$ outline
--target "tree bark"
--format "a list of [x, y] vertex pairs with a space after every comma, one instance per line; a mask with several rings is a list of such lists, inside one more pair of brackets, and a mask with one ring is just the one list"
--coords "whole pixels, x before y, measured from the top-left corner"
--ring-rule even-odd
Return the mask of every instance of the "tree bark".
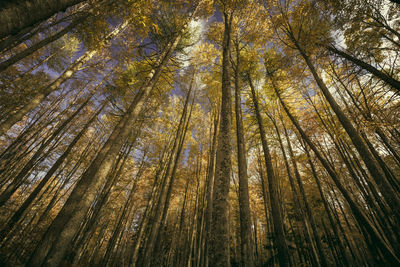
[[311, 140], [302, 129], [297, 121], [290, 112], [282, 98], [280, 94], [273, 78], [270, 78], [273, 88], [279, 100], [287, 115], [303, 139], [311, 149], [314, 153], [323, 166], [330, 176], [335, 184], [346, 200], [356, 219], [360, 226], [364, 227], [370, 236], [373, 241], [377, 244], [379, 244], [379, 248], [386, 257], [388, 262], [395, 265], [400, 263], [400, 261], [393, 250], [384, 238], [380, 235], [376, 229], [371, 223], [365, 214], [356, 203], [347, 191], [340, 181], [338, 176], [329, 163], [324, 158]]
[[383, 171], [381, 170], [367, 146], [363, 141], [360, 135], [335, 100], [324, 82], [319, 76], [309, 57], [300, 46], [295, 38], [292, 38], [298, 50], [305, 61], [313, 76], [316, 82], [338, 119], [350, 138], [354, 146], [363, 160], [372, 178], [374, 179], [384, 198], [392, 210], [394, 216], [399, 223], [400, 220], [400, 200], [397, 196], [397, 194], [389, 183]]
[[239, 191], [239, 200], [240, 222], [241, 252], [241, 266], [254, 266], [254, 257], [251, 224], [249, 196], [248, 184], [246, 151], [242, 118], [239, 77], [240, 67], [240, 58], [239, 43], [236, 41], [236, 55], [235, 78], [235, 104], [236, 126], [237, 148], [238, 169]]
[[65, 11], [67, 8], [83, 2], [85, 0], [21, 0], [19, 1], [6, 1], [0, 5], [0, 39], [1, 39], [9, 35], [15, 35], [20, 31], [37, 23], [45, 20], [57, 13]]
[[58, 32], [36, 43], [22, 51], [12, 56], [6, 60], [0, 63], [0, 72], [4, 71], [5, 70], [12, 65], [23, 59], [28, 56], [31, 55], [38, 50], [60, 38], [76, 27], [77, 25], [83, 21], [85, 17], [79, 17], [73, 21], [67, 26]]
[[88, 128], [91, 124], [97, 117], [104, 107], [106, 105], [103, 105], [96, 114], [93, 115], [91, 119], [87, 122], [81, 130], [74, 138], [60, 157], [56, 161], [40, 182], [35, 188], [29, 196], [12, 216], [7, 223], [2, 229], [0, 233], [0, 243], [6, 235], [20, 219], [26, 212], [29, 207], [45, 186], [51, 178], [56, 171], [63, 163], [76, 144], [85, 133]]
[[219, 128], [218, 144], [216, 158], [216, 167], [214, 184], [211, 235], [211, 239], [209, 253], [209, 266], [213, 266], [230, 267], [229, 229], [229, 200], [228, 198], [232, 168], [231, 163], [231, 154], [232, 146], [231, 142], [232, 108], [230, 77], [229, 69], [230, 65], [231, 27], [232, 15], [224, 12], [224, 34], [222, 48], [222, 87], [221, 110], [221, 118]]
[[34, 166], [39, 157], [41, 156], [44, 151], [59, 135], [63, 131], [64, 131], [67, 126], [80, 112], [89, 102], [94, 93], [93, 91], [92, 93], [82, 105], [80, 105], [78, 109], [57, 128], [45, 142], [43, 142], [35, 153], [30, 159], [22, 168], [7, 187], [0, 196], [0, 206], [3, 206], [16, 190], [22, 185], [30, 171]]

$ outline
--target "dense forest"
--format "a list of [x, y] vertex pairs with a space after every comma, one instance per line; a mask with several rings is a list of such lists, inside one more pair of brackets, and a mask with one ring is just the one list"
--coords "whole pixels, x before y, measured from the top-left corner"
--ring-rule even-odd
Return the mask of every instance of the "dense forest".
[[0, 266], [275, 266], [400, 266], [400, 1], [378, 0], [1, 0], [0, 5]]

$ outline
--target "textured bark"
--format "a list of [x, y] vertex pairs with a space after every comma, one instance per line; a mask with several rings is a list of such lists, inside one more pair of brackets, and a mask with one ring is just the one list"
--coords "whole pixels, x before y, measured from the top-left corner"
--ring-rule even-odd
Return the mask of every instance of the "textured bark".
[[235, 105], [236, 127], [237, 149], [238, 169], [239, 191], [239, 200], [240, 222], [241, 252], [241, 266], [254, 266], [254, 257], [252, 236], [251, 227], [251, 220], [248, 184], [246, 151], [242, 118], [239, 77], [240, 67], [240, 57], [239, 44], [236, 42], [236, 55], [235, 78]]
[[67, 8], [80, 3], [85, 0], [19, 0], [17, 1], [6, 1], [0, 5], [0, 39], [10, 35], [14, 35], [26, 28], [32, 26], [49, 18], [59, 12], [65, 11]]
[[168, 141], [164, 147], [162, 154], [159, 161], [159, 165], [156, 171], [153, 185], [148, 202], [146, 206], [145, 212], [143, 214], [139, 229], [137, 235], [135, 242], [136, 242], [131, 250], [132, 250], [129, 261], [129, 266], [135, 266], [140, 265], [136, 263], [138, 263], [139, 251], [143, 243], [145, 243], [145, 231], [148, 230], [152, 214], [152, 210], [155, 205], [155, 196], [157, 192], [158, 188], [157, 184], [159, 177], [164, 170], [165, 160], [167, 154], [166, 151], [171, 147]]
[[216, 158], [216, 167], [214, 184], [211, 235], [211, 239], [209, 253], [209, 266], [217, 266], [226, 267], [230, 266], [229, 230], [229, 203], [228, 196], [232, 169], [231, 162], [231, 154], [232, 146], [231, 142], [232, 108], [230, 77], [229, 69], [230, 67], [229, 57], [230, 59], [231, 27], [232, 16], [224, 12], [224, 34], [222, 48], [222, 81], [221, 118], [219, 128], [218, 144]]
[[268, 183], [269, 195], [271, 206], [273, 225], [275, 236], [276, 245], [278, 250], [278, 255], [279, 263], [281, 267], [290, 265], [290, 257], [287, 245], [284, 231], [283, 218], [282, 212], [280, 208], [278, 181], [273, 169], [271, 157], [268, 144], [266, 139], [266, 135], [261, 115], [257, 97], [254, 86], [251, 78], [248, 74], [248, 81], [250, 86], [255, 113], [257, 120], [264, 156], [265, 163], [267, 170]]
[[186, 27], [185, 25], [172, 42], [160, 56], [158, 65], [148, 75], [141, 90], [135, 95], [134, 99], [123, 117], [114, 129], [109, 138], [76, 185], [62, 209], [52, 223], [39, 245], [32, 254], [26, 266], [36, 266], [44, 264], [47, 266], [58, 266], [62, 260], [72, 240], [96, 195], [112, 166], [122, 146], [128, 137], [136, 119], [143, 108], [145, 101], [156, 83], [164, 66], [168, 61], [176, 47]]
[[107, 266], [107, 264], [110, 260], [112, 252], [113, 254], [114, 252], [115, 254], [114, 249], [116, 245], [117, 239], [120, 235], [123, 229], [124, 225], [125, 217], [130, 215], [128, 214], [131, 213], [133, 206], [133, 198], [134, 194], [136, 191], [137, 184], [140, 179], [142, 175], [144, 170], [143, 165], [144, 167], [144, 159], [146, 154], [145, 152], [140, 165], [133, 184], [127, 199], [122, 210], [122, 212], [118, 220], [118, 222], [108, 243], [107, 246], [106, 252], [101, 262], [101, 266]]
[[[212, 140], [210, 149], [210, 153], [208, 166], [207, 179], [206, 195], [205, 212], [205, 232], [206, 232], [205, 236], [204, 253], [203, 260], [204, 266], [208, 266], [208, 262], [209, 258], [208, 255], [209, 245], [211, 241], [212, 236], [211, 238], [212, 212], [213, 188], [215, 172], [215, 167], [216, 151], [218, 131], [218, 126], [220, 115], [219, 117], [219, 112], [217, 109], [214, 116], [214, 124], [212, 132]], [[211, 138], [211, 132], [210, 135]]]
[[[275, 120], [267, 112], [267, 114], [274, 125], [277, 135], [286, 169], [287, 171], [289, 183], [292, 191], [295, 211], [301, 220], [302, 226], [302, 231], [306, 240], [310, 247], [311, 260], [313, 265], [317, 265], [319, 264], [318, 260], [318, 256], [314, 245], [312, 242], [312, 238], [309, 229], [306, 218], [304, 214], [303, 208], [300, 201], [299, 195], [296, 188], [293, 177], [286, 154], [285, 150], [279, 130], [278, 126]], [[296, 235], [293, 233], [294, 237]]]
[[332, 216], [331, 212], [324, 194], [322, 188], [320, 181], [313, 163], [312, 164], [311, 158], [308, 151], [307, 146], [304, 146], [308, 159], [307, 158], [308, 163], [310, 166], [313, 176], [318, 188], [320, 195], [322, 201], [330, 223], [333, 230], [334, 234], [337, 239], [337, 243], [341, 252], [342, 261], [344, 265], [348, 266], [349, 265], [349, 261], [348, 256], [340, 238], [340, 236], [335, 223]]

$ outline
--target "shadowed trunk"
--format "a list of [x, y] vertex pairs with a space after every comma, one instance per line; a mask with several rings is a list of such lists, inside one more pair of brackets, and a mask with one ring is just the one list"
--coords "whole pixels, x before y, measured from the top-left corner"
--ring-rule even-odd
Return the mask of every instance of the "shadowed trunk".
[[5, 0], [0, 6], [0, 39], [10, 35], [14, 35], [25, 29], [45, 20], [57, 13], [65, 11], [67, 8], [80, 3], [85, 0], [29, 0], [9, 1]]

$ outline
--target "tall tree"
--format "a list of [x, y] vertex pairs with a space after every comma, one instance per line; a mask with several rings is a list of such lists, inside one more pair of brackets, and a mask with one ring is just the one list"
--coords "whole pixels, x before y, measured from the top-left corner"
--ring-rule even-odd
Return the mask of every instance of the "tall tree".
[[222, 90], [219, 132], [218, 137], [218, 144], [216, 153], [215, 174], [213, 192], [213, 200], [211, 234], [211, 242], [209, 252], [209, 265], [214, 266], [230, 266], [229, 231], [229, 205], [228, 196], [232, 169], [231, 162], [231, 152], [232, 148], [231, 141], [232, 109], [230, 74], [230, 64], [231, 32], [232, 11], [223, 10], [224, 24], [224, 32], [222, 46]]

